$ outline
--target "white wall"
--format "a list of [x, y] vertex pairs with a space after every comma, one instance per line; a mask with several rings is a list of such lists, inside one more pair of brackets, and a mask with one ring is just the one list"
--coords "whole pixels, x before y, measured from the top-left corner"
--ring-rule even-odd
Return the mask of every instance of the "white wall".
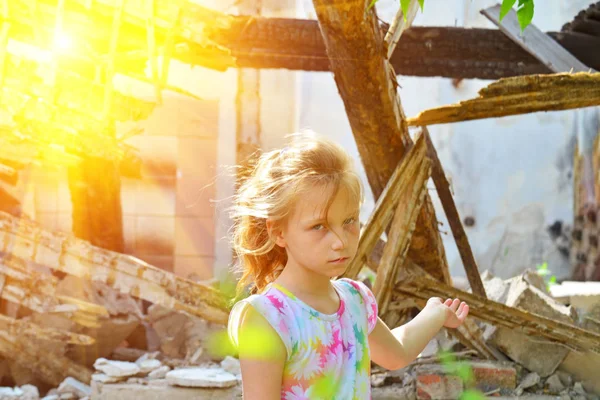
[[[444, 125], [431, 126], [430, 131], [443, 165], [452, 181], [456, 203], [461, 217], [472, 216], [476, 224], [466, 229], [481, 271], [490, 269], [499, 276], [507, 277], [546, 261], [551, 269], [559, 278], [568, 275], [568, 265], [555, 248], [546, 232], [546, 227], [556, 220], [572, 222], [572, 189], [571, 174], [574, 137], [572, 130], [573, 112], [545, 113]], [[264, 148], [279, 146], [283, 135], [295, 130], [309, 128], [335, 139], [354, 155], [366, 185], [366, 180], [342, 102], [331, 73], [322, 73], [263, 70], [261, 74], [262, 144]], [[399, 76], [400, 94], [407, 116], [412, 116], [425, 109], [452, 103], [474, 97], [489, 81], [465, 80], [455, 89], [450, 79], [405, 77]], [[426, 0], [424, 13], [418, 14], [414, 25], [479, 27], [496, 28], [480, 14], [479, 10], [494, 4], [498, 0]], [[557, 31], [579, 11], [590, 4], [592, 0], [552, 0], [537, 3], [533, 23], [541, 29]], [[235, 122], [230, 120], [235, 114], [231, 103], [222, 114], [223, 124], [219, 139], [220, 164], [231, 165], [234, 159]], [[276, 15], [303, 18], [315, 18], [311, 0], [297, 0], [296, 9], [292, 0], [285, 3], [268, 1], [268, 5], [278, 4]], [[452, 276], [464, 276], [464, 270], [450, 234], [443, 235]], [[380, 19], [390, 21], [399, 6], [398, 0], [380, 0], [377, 6]], [[229, 252], [226, 241], [217, 242], [216, 271], [227, 266]], [[218, 198], [222, 199], [231, 194], [230, 183], [223, 179], [218, 182]], [[431, 193], [440, 220], [445, 223], [443, 230], [449, 230], [441, 207], [433, 189]], [[364, 220], [373, 208], [373, 198], [369, 195], [362, 214]], [[224, 235], [229, 222], [226, 214], [221, 213], [218, 222]]]

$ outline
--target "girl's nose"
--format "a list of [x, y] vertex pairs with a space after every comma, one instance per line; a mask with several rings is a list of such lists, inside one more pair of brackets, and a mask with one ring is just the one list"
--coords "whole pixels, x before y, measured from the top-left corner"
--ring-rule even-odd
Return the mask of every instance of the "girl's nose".
[[342, 229], [342, 233], [338, 233], [334, 231], [331, 232], [334, 234], [334, 240], [332, 244], [332, 249], [337, 251], [342, 250], [346, 247], [347, 241], [346, 237]]

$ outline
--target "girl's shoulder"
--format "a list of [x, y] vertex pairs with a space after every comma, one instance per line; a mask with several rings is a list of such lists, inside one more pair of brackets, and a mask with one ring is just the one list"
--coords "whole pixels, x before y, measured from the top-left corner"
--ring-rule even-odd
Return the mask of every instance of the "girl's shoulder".
[[342, 278], [335, 281], [336, 286], [346, 294], [347, 300], [351, 303], [350, 306], [351, 312], [356, 312], [366, 317], [367, 327], [369, 333], [373, 330], [377, 322], [378, 312], [378, 306], [377, 301], [373, 293], [365, 283], [347, 278]]
[[280, 294], [279, 291], [269, 288], [262, 293], [252, 295], [237, 302], [230, 311], [228, 325], [228, 334], [232, 343], [237, 347], [239, 343], [238, 339], [240, 327], [248, 313], [267, 322], [270, 327], [279, 335], [289, 354], [291, 353], [291, 345], [286, 327], [289, 323], [290, 318], [294, 316], [288, 312], [288, 306], [285, 297]]

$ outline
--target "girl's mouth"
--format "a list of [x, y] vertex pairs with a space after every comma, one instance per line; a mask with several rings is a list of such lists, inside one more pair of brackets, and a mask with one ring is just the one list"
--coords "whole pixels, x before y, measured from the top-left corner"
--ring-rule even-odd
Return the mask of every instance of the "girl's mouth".
[[348, 260], [348, 257], [341, 257], [343, 258], [339, 258], [334, 260], [329, 261], [330, 263], [339, 264], [344, 262]]

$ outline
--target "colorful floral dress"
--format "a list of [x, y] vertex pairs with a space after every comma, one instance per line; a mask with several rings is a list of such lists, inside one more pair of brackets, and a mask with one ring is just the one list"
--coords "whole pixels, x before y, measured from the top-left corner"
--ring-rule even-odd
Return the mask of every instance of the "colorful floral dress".
[[281, 396], [282, 400], [363, 400], [370, 399], [370, 355], [368, 343], [368, 336], [377, 324], [377, 303], [371, 291], [363, 283], [347, 279], [340, 279], [332, 282], [340, 298], [340, 305], [336, 314], [323, 314], [309, 306], [280, 285], [272, 283], [260, 294], [251, 296], [237, 303], [230, 314], [229, 325], [229, 335], [233, 343], [237, 345], [237, 329], [239, 325], [239, 319], [245, 306], [250, 304], [267, 320], [280, 337], [287, 350], [287, 359], [284, 367]]

